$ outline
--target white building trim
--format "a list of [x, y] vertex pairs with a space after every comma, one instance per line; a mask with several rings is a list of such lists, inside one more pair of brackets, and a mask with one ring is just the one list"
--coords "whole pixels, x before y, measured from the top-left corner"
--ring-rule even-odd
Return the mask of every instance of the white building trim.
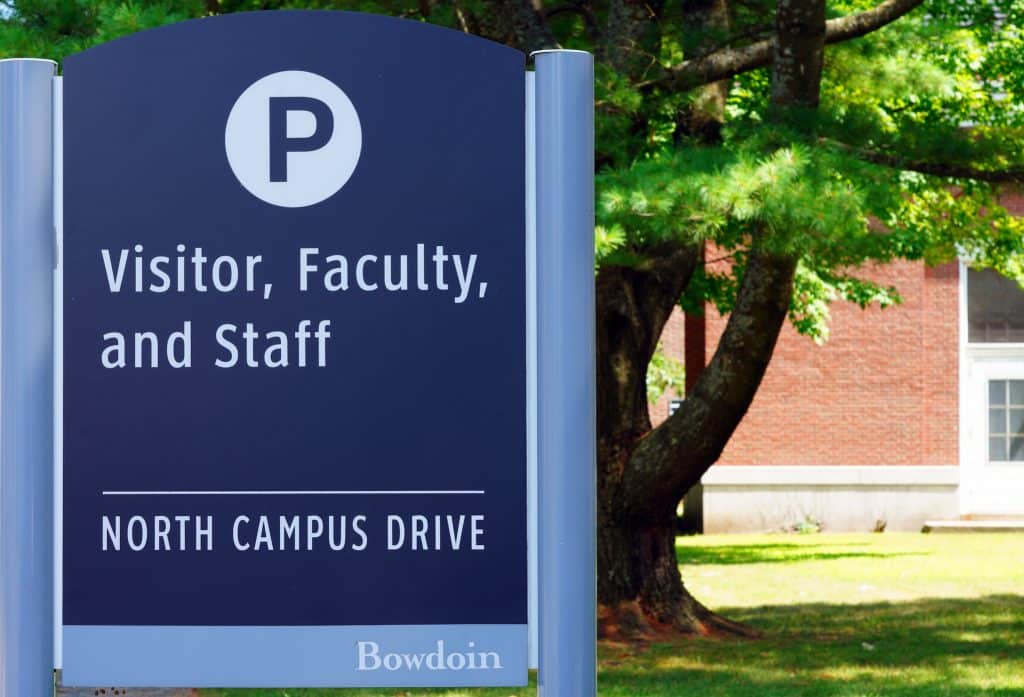
[[957, 465], [925, 466], [878, 465], [873, 466], [794, 465], [734, 466], [714, 466], [703, 478], [705, 532], [774, 531], [788, 529], [813, 520], [830, 532], [886, 530], [920, 531], [926, 520], [957, 518], [960, 469]]
[[919, 486], [957, 487], [960, 480], [960, 468], [955, 465], [928, 466], [884, 465], [860, 466], [813, 465], [767, 465], [750, 466], [724, 465], [712, 467], [702, 478], [702, 483], [705, 487], [726, 486], [790, 486], [794, 485], [813, 486]]
[[959, 355], [959, 438], [961, 478], [959, 493], [958, 512], [960, 516], [1009, 515], [1024, 515], [1024, 466], [1019, 463], [988, 462], [987, 385], [989, 380], [1024, 380], [1024, 343], [969, 343], [967, 263], [961, 261], [959, 267], [959, 324], [960, 328]]

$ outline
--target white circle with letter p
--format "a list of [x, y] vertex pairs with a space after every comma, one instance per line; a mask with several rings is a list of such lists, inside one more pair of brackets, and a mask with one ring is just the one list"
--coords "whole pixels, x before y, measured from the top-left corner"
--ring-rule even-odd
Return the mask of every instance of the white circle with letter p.
[[293, 70], [273, 73], [256, 81], [239, 96], [229, 114], [225, 131], [225, 146], [227, 158], [233, 173], [244, 188], [258, 198], [273, 205], [292, 208], [309, 206], [325, 200], [341, 189], [354, 172], [361, 152], [362, 136], [358, 115], [351, 101], [341, 89], [328, 79], [311, 72]]

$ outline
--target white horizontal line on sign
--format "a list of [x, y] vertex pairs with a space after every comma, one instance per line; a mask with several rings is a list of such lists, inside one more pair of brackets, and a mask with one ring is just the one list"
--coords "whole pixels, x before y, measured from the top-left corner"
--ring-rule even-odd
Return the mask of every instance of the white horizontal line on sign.
[[311, 495], [483, 495], [485, 490], [167, 490], [165, 491], [102, 491], [102, 496], [182, 496], [186, 495], [201, 496], [234, 495], [255, 496]]

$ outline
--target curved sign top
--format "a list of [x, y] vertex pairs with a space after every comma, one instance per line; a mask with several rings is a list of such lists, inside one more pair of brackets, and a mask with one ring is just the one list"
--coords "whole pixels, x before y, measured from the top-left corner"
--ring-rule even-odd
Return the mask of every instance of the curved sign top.
[[526, 683], [525, 71], [523, 54], [494, 43], [420, 23], [352, 13], [290, 11], [227, 15], [142, 32], [67, 58], [63, 79], [64, 457], [63, 628], [65, 684], [206, 685], [513, 685]]

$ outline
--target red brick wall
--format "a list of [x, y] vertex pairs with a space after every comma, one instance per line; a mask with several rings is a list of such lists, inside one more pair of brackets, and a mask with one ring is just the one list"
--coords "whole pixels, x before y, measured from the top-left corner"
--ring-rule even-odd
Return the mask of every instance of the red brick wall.
[[[864, 310], [845, 302], [833, 303], [830, 340], [821, 347], [786, 325], [760, 389], [748, 413], [723, 454], [720, 465], [946, 465], [958, 463], [958, 269], [956, 263], [930, 270], [918, 263], [901, 262], [875, 268], [866, 274], [881, 284], [897, 286], [904, 303], [884, 310]], [[684, 354], [683, 317], [678, 313], [670, 321], [662, 340], [666, 352], [681, 360]], [[708, 357], [712, 353], [726, 321], [709, 308], [707, 323]], [[656, 424], [667, 416], [667, 396], [650, 409]]]

